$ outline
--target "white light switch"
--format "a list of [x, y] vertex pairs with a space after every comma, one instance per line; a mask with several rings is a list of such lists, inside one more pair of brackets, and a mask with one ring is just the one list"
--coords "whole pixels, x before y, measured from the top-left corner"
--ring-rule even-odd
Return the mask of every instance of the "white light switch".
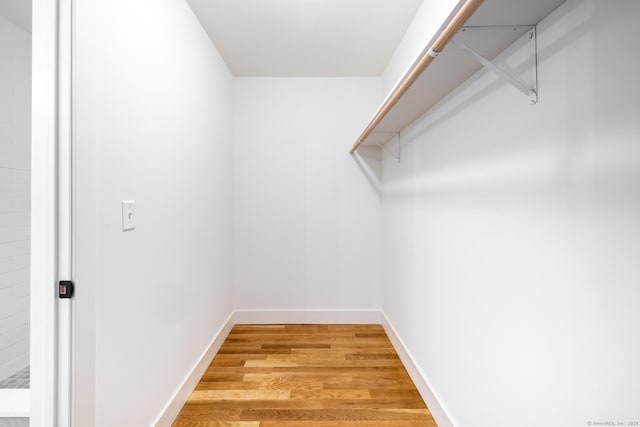
[[122, 231], [127, 231], [135, 229], [135, 200], [122, 200]]

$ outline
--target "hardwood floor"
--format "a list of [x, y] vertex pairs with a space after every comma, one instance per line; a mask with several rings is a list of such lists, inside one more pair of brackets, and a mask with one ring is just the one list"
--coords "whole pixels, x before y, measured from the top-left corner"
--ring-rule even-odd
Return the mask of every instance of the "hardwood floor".
[[435, 427], [436, 424], [413, 384], [381, 326], [375, 325], [236, 325], [202, 378], [172, 427], [338, 427]]

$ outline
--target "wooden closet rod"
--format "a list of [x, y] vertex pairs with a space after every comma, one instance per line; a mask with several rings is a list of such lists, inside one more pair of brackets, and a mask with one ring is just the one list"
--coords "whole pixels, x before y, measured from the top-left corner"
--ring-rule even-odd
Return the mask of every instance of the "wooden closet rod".
[[484, 0], [467, 0], [445, 29], [441, 33], [431, 47], [422, 53], [420, 57], [412, 68], [407, 73], [378, 111], [370, 123], [350, 150], [350, 154], [354, 153], [379, 124], [388, 113], [402, 97], [411, 86], [431, 63], [435, 57], [443, 51], [446, 46], [477, 10]]

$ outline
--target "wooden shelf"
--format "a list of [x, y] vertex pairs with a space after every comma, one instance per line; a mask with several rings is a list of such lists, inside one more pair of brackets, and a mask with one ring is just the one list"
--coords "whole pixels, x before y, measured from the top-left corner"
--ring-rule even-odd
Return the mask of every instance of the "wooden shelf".
[[[427, 43], [422, 54], [389, 94], [352, 148], [351, 153], [355, 152], [359, 147], [384, 144], [390, 140], [399, 132], [417, 119], [481, 68], [479, 64], [454, 46], [446, 46], [456, 33], [461, 41], [479, 51], [485, 58], [492, 59], [512, 44], [528, 31], [527, 27], [534, 26], [561, 5], [566, 0], [483, 0], [462, 0], [442, 26], [443, 30]], [[495, 27], [499, 26], [512, 27], [507, 31], [459, 31], [463, 25], [467, 27]], [[429, 52], [440, 52], [434, 59]]]

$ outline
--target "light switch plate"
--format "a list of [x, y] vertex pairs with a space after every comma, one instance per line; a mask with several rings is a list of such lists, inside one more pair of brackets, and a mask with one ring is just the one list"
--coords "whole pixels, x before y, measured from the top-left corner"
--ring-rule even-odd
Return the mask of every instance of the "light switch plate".
[[122, 231], [127, 231], [135, 229], [135, 200], [122, 200]]

